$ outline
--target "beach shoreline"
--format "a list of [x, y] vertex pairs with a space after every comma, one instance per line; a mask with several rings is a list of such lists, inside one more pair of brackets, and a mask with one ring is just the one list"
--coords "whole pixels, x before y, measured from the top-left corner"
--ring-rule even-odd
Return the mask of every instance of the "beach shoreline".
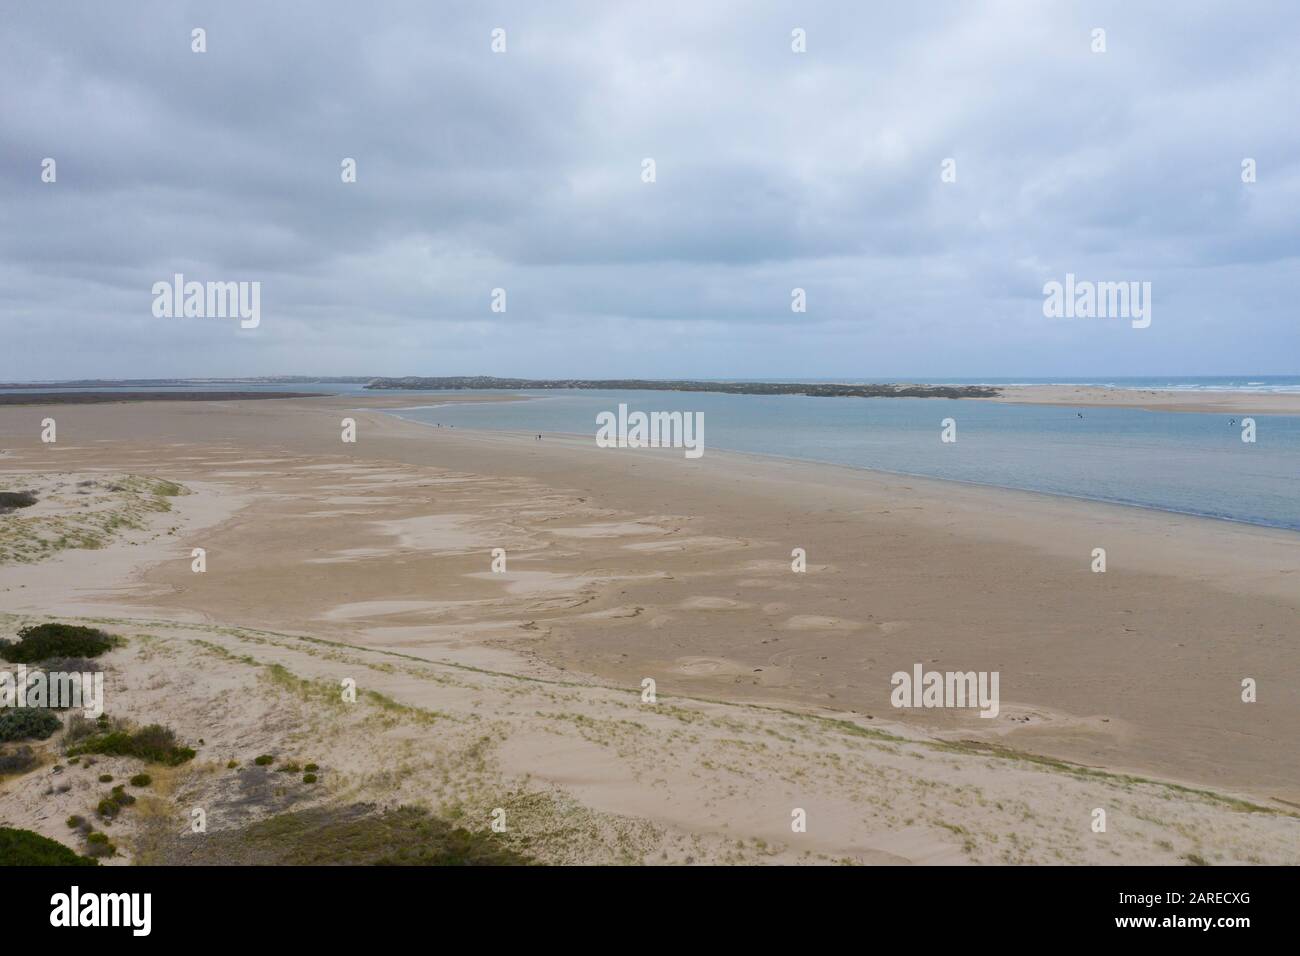
[[[1282, 810], [1300, 800], [1292, 729], [1300, 716], [1300, 668], [1289, 635], [1296, 611], [1296, 533], [1034, 493], [713, 450], [696, 462], [668, 449], [600, 449], [589, 439], [430, 427], [390, 414], [411, 396], [340, 396], [302, 400], [58, 406], [59, 443], [39, 443], [40, 407], [0, 408], [0, 475], [10, 486], [62, 474], [65, 494], [87, 475], [150, 474], [191, 487], [195, 495], [176, 499], [175, 532], [100, 551], [70, 550], [36, 563], [0, 567], [0, 600], [8, 614], [168, 622], [165, 629], [208, 628], [303, 636], [463, 668], [635, 692], [651, 677], [662, 697], [839, 717], [917, 739], [991, 748], [1238, 794]], [[891, 708], [889, 674], [915, 665], [1002, 673], [1000, 717]], [[563, 751], [538, 762], [523, 744], [533, 730], [522, 724], [502, 746], [502, 762], [607, 812], [622, 806], [679, 829], [706, 825], [698, 809], [673, 817], [656, 798], [633, 798], [625, 785], [574, 784], [573, 773], [596, 755]], [[1243, 675], [1268, 686], [1257, 705], [1237, 700]], [[627, 780], [628, 767], [601, 755], [599, 779]], [[190, 548], [206, 548], [208, 572], [192, 573]], [[1097, 546], [1110, 554], [1106, 574], [1089, 570]], [[345, 416], [356, 420], [356, 444], [339, 439]], [[807, 552], [806, 572], [790, 569], [794, 548]], [[508, 570], [492, 571], [492, 552], [504, 548]], [[276, 658], [303, 662], [290, 639]], [[920, 860], [928, 836], [899, 855]], [[437, 706], [436, 687], [418, 698]], [[417, 693], [402, 683], [384, 693]]]

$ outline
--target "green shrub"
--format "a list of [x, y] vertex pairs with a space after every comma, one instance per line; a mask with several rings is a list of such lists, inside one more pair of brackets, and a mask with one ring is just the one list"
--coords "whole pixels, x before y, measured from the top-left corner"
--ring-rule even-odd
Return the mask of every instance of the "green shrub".
[[88, 738], [68, 751], [69, 755], [86, 754], [97, 754], [109, 756], [132, 756], [151, 762], [174, 766], [184, 763], [195, 756], [195, 750], [177, 744], [174, 732], [160, 725], [152, 724], [133, 732], [118, 730]]
[[[66, 746], [71, 746], [79, 741], [104, 731], [98, 721], [92, 720], [79, 713], [74, 713], [70, 716], [64, 732], [63, 741]], [[75, 762], [71, 759], [69, 763]]]
[[312, 784], [318, 781], [317, 775], [313, 773], [306, 773], [303, 777], [303, 783], [308, 784]]
[[0, 514], [8, 513], [19, 508], [29, 507], [37, 503], [38, 499], [34, 492], [27, 491], [19, 492], [0, 492]]
[[104, 773], [99, 776], [99, 782], [104, 783], [111, 782], [113, 778], [111, 774]]
[[146, 773], [140, 773], [131, 777], [130, 780], [131, 785], [137, 787], [147, 787], [152, 783], [152, 779], [150, 775]]
[[93, 832], [86, 835], [87, 845], [87, 855], [93, 858], [110, 857], [116, 855], [116, 847], [109, 840], [106, 834], [99, 832]]
[[18, 708], [7, 708], [0, 712], [0, 741], [13, 741], [29, 739], [42, 740], [47, 738], [62, 726], [61, 720], [52, 712], [41, 708], [22, 707]]
[[72, 815], [67, 820], [67, 826], [71, 829], [76, 829], [82, 826], [85, 821], [84, 818], [79, 815]]
[[268, 765], [274, 761], [274, 757], [271, 755], [261, 755], [256, 757], [254, 761], [255, 765], [260, 766]]
[[230, 759], [226, 765], [227, 769], [233, 769], [239, 767], [239, 761], [234, 759]]
[[0, 827], [0, 866], [93, 866], [97, 864], [95, 860], [79, 855], [64, 845], [28, 830], [5, 827]]
[[304, 770], [308, 772], [316, 772], [319, 768], [317, 764], [313, 762], [305, 765]]
[[0, 775], [19, 774], [26, 772], [39, 764], [39, 759], [29, 745], [22, 745], [11, 750], [0, 748]]
[[18, 642], [0, 641], [0, 657], [15, 663], [31, 663], [57, 657], [96, 657], [111, 649], [116, 641], [108, 634], [100, 630], [74, 625], [49, 623], [27, 627], [18, 632]]

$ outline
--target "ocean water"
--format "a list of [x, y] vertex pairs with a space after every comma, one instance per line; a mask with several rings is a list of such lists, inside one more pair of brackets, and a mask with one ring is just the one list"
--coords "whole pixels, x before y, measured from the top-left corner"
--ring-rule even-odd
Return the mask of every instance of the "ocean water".
[[[631, 410], [704, 412], [706, 449], [724, 449], [1029, 490], [1300, 530], [1300, 416], [1256, 415], [1257, 442], [1241, 442], [1240, 416], [1120, 409], [1052, 407], [932, 399], [828, 398], [644, 391], [541, 390], [517, 393], [533, 398], [525, 402], [435, 405], [444, 392], [390, 390], [379, 394], [409, 396], [413, 408], [394, 412], [411, 420], [473, 428], [596, 436], [595, 416], [626, 402]], [[948, 379], [938, 384], [1085, 384], [1115, 387], [1205, 391], [1300, 392], [1300, 376], [1110, 377]], [[162, 386], [139, 384], [75, 388], [55, 383], [42, 391], [193, 391], [197, 390], [310, 391], [347, 395], [375, 394], [354, 383], [246, 383], [212, 380]], [[940, 443], [941, 420], [956, 419], [958, 442]]]
[[[532, 400], [434, 406], [439, 393], [417, 393], [424, 406], [394, 412], [410, 420], [469, 428], [596, 436], [596, 415], [627, 403], [629, 410], [703, 412], [705, 449], [733, 450], [1050, 493], [1300, 530], [1300, 416], [1255, 415], [1257, 442], [1242, 442], [1241, 415], [1156, 412], [1137, 409], [1052, 407], [941, 399], [823, 398], [654, 391], [547, 391], [520, 392]], [[941, 421], [949, 416], [957, 421], [957, 442], [940, 442]], [[1300, 379], [1274, 384], [1300, 387]]]

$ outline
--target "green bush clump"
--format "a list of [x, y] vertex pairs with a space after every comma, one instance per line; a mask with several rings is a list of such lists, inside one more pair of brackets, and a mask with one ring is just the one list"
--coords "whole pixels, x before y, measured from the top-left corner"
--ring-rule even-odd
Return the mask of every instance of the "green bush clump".
[[118, 730], [88, 738], [68, 751], [69, 755], [86, 754], [96, 754], [114, 756], [132, 756], [151, 762], [174, 766], [184, 763], [196, 755], [193, 749], [177, 744], [174, 731], [157, 724], [152, 724], [135, 731]]
[[110, 857], [116, 855], [116, 847], [109, 840], [106, 834], [99, 832], [92, 832], [86, 835], [88, 856], [93, 858]]
[[104, 783], [111, 782], [113, 778], [111, 774], [104, 773], [99, 776], [99, 782]]
[[122, 809], [135, 803], [137, 798], [125, 792], [124, 785], [119, 785], [113, 788], [109, 796], [100, 800], [97, 806], [97, 812], [102, 819], [109, 820], [114, 819]]
[[21, 707], [17, 708], [7, 708], [0, 712], [0, 741], [13, 741], [29, 739], [42, 740], [47, 738], [62, 726], [60, 719], [50, 711], [42, 708]]
[[18, 492], [0, 492], [0, 514], [8, 513], [19, 508], [29, 507], [35, 505], [38, 499], [34, 492], [28, 491]]
[[0, 775], [17, 774], [25, 773], [39, 764], [39, 760], [31, 746], [23, 745], [10, 750], [6, 749], [0, 749]]
[[306, 773], [303, 777], [303, 783], [308, 784], [312, 784], [318, 781], [317, 775], [313, 773]]
[[94, 866], [98, 863], [89, 857], [81, 856], [62, 844], [28, 830], [0, 826], [0, 866]]
[[146, 773], [139, 773], [130, 778], [131, 785], [137, 787], [148, 787], [152, 782], [152, 777]]
[[255, 765], [260, 766], [268, 765], [274, 761], [274, 757], [271, 755], [261, 755], [256, 757], [254, 761]]
[[99, 656], [112, 648], [116, 642], [112, 636], [101, 630], [80, 626], [55, 623], [47, 623], [24, 628], [18, 632], [18, 642], [0, 640], [0, 657], [15, 663], [32, 663], [56, 657], [78, 657], [91, 658]]
[[72, 815], [66, 820], [67, 826], [71, 829], [76, 829], [82, 826], [85, 821], [84, 818], [79, 815]]
[[[69, 718], [64, 734], [63, 741], [65, 745], [69, 747], [86, 738], [105, 732], [109, 729], [107, 723], [99, 720], [92, 720], [79, 713], [73, 713]], [[69, 763], [76, 762], [69, 759]], [[93, 762], [88, 760], [87, 765]]]

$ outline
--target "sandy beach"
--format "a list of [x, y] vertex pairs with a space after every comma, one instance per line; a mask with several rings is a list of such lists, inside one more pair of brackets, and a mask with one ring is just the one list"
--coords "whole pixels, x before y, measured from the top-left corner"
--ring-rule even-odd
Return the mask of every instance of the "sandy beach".
[[[483, 827], [502, 808], [510, 841], [543, 862], [1072, 863], [1300, 863], [1300, 657], [1295, 644], [1300, 556], [1296, 534], [1126, 507], [709, 450], [694, 462], [671, 450], [598, 449], [590, 439], [437, 428], [399, 420], [383, 410], [413, 403], [408, 395], [246, 401], [0, 407], [0, 485], [37, 492], [37, 507], [0, 518], [0, 632], [45, 619], [97, 624], [127, 641], [105, 658], [108, 712], [144, 722], [158, 719], [198, 746], [196, 761], [170, 771], [120, 830], [118, 861], [201, 861], [203, 851], [186, 842], [186, 807], [206, 806], [213, 831], [234, 834], [262, 817], [305, 807], [418, 806]], [[64, 819], [92, 804], [96, 786], [50, 753], [39, 770], [0, 781], [0, 821], [68, 840]], [[925, 668], [1001, 673], [1000, 713], [891, 707], [891, 673]], [[291, 754], [322, 766], [321, 782], [308, 790], [259, 785], [254, 755]], [[1232, 396], [1237, 412], [1283, 411], [1281, 397]], [[126, 475], [180, 485], [166, 503]], [[43, 418], [58, 419], [58, 443], [39, 441]], [[1080, 404], [1106, 397], [1071, 390], [1049, 393]], [[360, 700], [341, 704], [337, 687], [354, 679]], [[1241, 701], [1242, 679], [1258, 680], [1258, 702]], [[1044, 390], [1021, 389], [1011, 401], [1047, 401]], [[355, 419], [356, 443], [341, 441], [341, 419]], [[1094, 809], [1107, 810], [1107, 832], [1091, 830]], [[807, 572], [792, 572], [792, 550], [806, 551]], [[1090, 569], [1097, 547], [1108, 552], [1106, 573]], [[205, 549], [206, 571], [192, 571], [193, 548]], [[794, 811], [806, 812], [807, 832], [791, 832]]]

